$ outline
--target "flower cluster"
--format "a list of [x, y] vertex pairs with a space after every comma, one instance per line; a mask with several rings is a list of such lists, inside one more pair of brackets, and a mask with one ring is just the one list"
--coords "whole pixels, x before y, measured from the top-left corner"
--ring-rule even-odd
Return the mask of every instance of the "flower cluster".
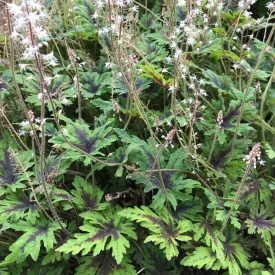
[[275, 9], [275, 1], [271, 2], [269, 2], [266, 4], [266, 8], [271, 12], [273, 12]]
[[[50, 37], [46, 29], [47, 20], [49, 17], [42, 4], [42, 3], [37, 0], [27, 0], [18, 5], [14, 4], [8, 4], [9, 11], [12, 17], [12, 23], [13, 29], [11, 37], [14, 41], [19, 42], [23, 51], [22, 56], [22, 60], [33, 60], [40, 55], [42, 59], [47, 65], [56, 66], [57, 64], [57, 59], [54, 57], [52, 52], [48, 54], [40, 54], [40, 48], [48, 45]], [[24, 70], [28, 64], [20, 64], [21, 70]]]
[[23, 136], [28, 133], [28, 134], [33, 135], [33, 130], [31, 129], [38, 130], [39, 130], [41, 126], [41, 119], [39, 118], [35, 118], [33, 113], [30, 109], [30, 111], [28, 111], [28, 120], [25, 120], [20, 123], [21, 129], [19, 131], [19, 136]]
[[156, 132], [162, 132], [162, 129], [160, 127], [162, 126], [162, 122], [161, 124], [159, 117], [156, 116], [155, 119], [154, 127], [156, 128]]
[[255, 170], [256, 168], [257, 161], [258, 161], [260, 165], [264, 165], [265, 162], [262, 160], [261, 159], [260, 143], [257, 143], [252, 149], [249, 154], [245, 156], [244, 161], [246, 161], [247, 165], [251, 164], [251, 166], [252, 164]]
[[124, 198], [126, 197], [126, 193], [128, 193], [128, 189], [127, 191], [121, 192], [116, 192], [116, 195], [108, 194], [105, 195], [105, 198], [106, 202], [112, 202], [110, 201], [114, 200], [118, 199], [122, 197]]
[[166, 135], [168, 136], [163, 136], [161, 137], [165, 139], [165, 143], [164, 146], [167, 147], [170, 145], [173, 149], [174, 145], [172, 143], [173, 138], [176, 132], [176, 131], [177, 130], [173, 129], [171, 130], [170, 130], [168, 134]]
[[243, 11], [249, 9], [250, 9], [251, 5], [252, 5], [257, 1], [255, 0], [242, 0], [240, 1], [239, 1], [238, 5], [239, 9]]
[[218, 113], [217, 119], [217, 123], [219, 126], [220, 128], [223, 122], [223, 112], [221, 109]]

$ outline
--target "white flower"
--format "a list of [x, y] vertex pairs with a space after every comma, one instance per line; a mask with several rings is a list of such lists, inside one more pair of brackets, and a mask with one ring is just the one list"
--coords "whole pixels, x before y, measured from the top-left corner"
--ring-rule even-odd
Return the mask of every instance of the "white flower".
[[[123, 23], [123, 16], [119, 15], [117, 16], [116, 16], [115, 20], [117, 25], [121, 23], [122, 21]], [[118, 25], [118, 27], [119, 27], [119, 26]]]
[[110, 28], [108, 27], [103, 27], [103, 30], [102, 28], [103, 33], [107, 34], [109, 32]]
[[202, 85], [204, 85], [205, 84], [205, 80], [201, 78], [199, 80], [199, 84]]
[[20, 124], [24, 129], [24, 127], [28, 127], [29, 125], [29, 121], [27, 120], [25, 120], [20, 123]]
[[41, 41], [42, 40], [49, 40], [49, 36], [47, 32], [40, 26], [34, 28], [34, 33], [35, 33], [37, 38]]
[[110, 62], [106, 62], [105, 65], [106, 68], [109, 69], [110, 69], [116, 65]]
[[40, 124], [41, 123], [41, 119], [40, 118], [36, 118], [35, 121], [35, 123]]
[[25, 131], [20, 129], [19, 132], [19, 136], [24, 136], [26, 132]]
[[188, 84], [188, 85], [190, 89], [195, 89], [195, 85], [192, 83], [190, 84]]
[[39, 14], [40, 18], [40, 19], [44, 19], [49, 18], [49, 16], [47, 12], [43, 10], [42, 12], [41, 10]]
[[266, 8], [270, 11], [272, 11], [275, 7], [275, 3], [273, 2], [269, 2], [266, 4]]
[[172, 64], [173, 59], [169, 56], [168, 57], [164, 57], [166, 58], [166, 62], [169, 64]]
[[123, 8], [125, 5], [123, 0], [115, 0], [115, 4], [119, 7]]
[[21, 6], [20, 6], [13, 4], [8, 4], [8, 7], [11, 14], [17, 17], [18, 15], [19, 17], [22, 13], [22, 11]]
[[38, 10], [38, 11], [42, 9], [42, 7], [41, 3], [35, 0], [28, 0], [27, 3], [28, 7], [32, 9]]
[[193, 46], [195, 43], [195, 39], [192, 37], [188, 37], [187, 40], [187, 44]]
[[251, 28], [251, 23], [250, 22], [246, 23], [243, 27], [243, 29], [247, 29]]
[[184, 28], [186, 25], [185, 21], [180, 21], [180, 25], [179, 26], [180, 28]]
[[29, 37], [24, 37], [21, 41], [21, 43], [28, 47], [31, 45], [31, 41]]
[[207, 94], [205, 90], [204, 89], [200, 89], [200, 91], [199, 89], [200, 95], [205, 96], [207, 96]]
[[21, 35], [15, 30], [14, 30], [11, 35], [11, 37], [13, 40], [17, 40], [16, 39], [21, 37]]
[[223, 5], [223, 3], [219, 3], [218, 6], [218, 10], [220, 10], [220, 12], [223, 8], [224, 3]]
[[63, 98], [61, 102], [62, 104], [67, 105], [71, 102], [66, 98]]
[[252, 13], [248, 11], [246, 11], [243, 13], [246, 18], [249, 19], [251, 18], [251, 15]]
[[181, 78], [185, 80], [186, 79], [186, 75], [187, 74], [183, 73], [181, 74]]
[[49, 86], [50, 85], [53, 78], [54, 77], [45, 76], [44, 79], [45, 83]]
[[194, 15], [199, 15], [201, 12], [201, 10], [197, 8], [193, 10]]
[[54, 66], [58, 65], [57, 61], [58, 60], [54, 57], [53, 52], [50, 53], [45, 55], [43, 55], [43, 60], [45, 60], [49, 65]]
[[32, 25], [36, 25], [40, 20], [40, 15], [36, 12], [30, 12], [27, 16], [27, 18]]
[[191, 77], [192, 80], [197, 80], [197, 76], [194, 74], [192, 74]]
[[93, 19], [97, 19], [99, 16], [97, 12], [96, 12], [90, 17]]
[[177, 60], [181, 55], [182, 54], [182, 50], [181, 49], [177, 49], [174, 55], [174, 56]]
[[175, 49], [177, 46], [177, 44], [174, 40], [170, 45], [171, 50], [172, 49]]
[[38, 100], [41, 101], [42, 101], [43, 97], [43, 93], [39, 93], [37, 96]]
[[260, 159], [259, 164], [262, 166], [264, 166], [266, 162], [267, 161], [261, 160]]
[[21, 30], [25, 28], [27, 24], [27, 21], [25, 17], [21, 16], [20, 16], [18, 17], [17, 17], [14, 23], [14, 29], [17, 30]]
[[23, 54], [23, 59], [34, 59], [36, 54], [38, 54], [39, 50], [39, 47], [37, 46], [28, 46], [30, 47], [26, 48]]
[[168, 127], [172, 127], [173, 126], [171, 122], [169, 121], [166, 122], [166, 123]]
[[98, 9], [102, 9], [104, 5], [104, 3], [103, 2], [99, 0], [99, 1], [96, 2], [95, 5]]
[[187, 66], [186, 66], [182, 64], [180, 66], [181, 73], [185, 74], [189, 71], [188, 70]]
[[177, 0], [177, 6], [181, 7], [186, 6], [186, 1], [184, 0]]
[[137, 5], [134, 5], [133, 7], [129, 9], [130, 11], [134, 12], [138, 12], [139, 8]]
[[28, 64], [19, 64], [20, 72], [26, 71], [25, 70], [25, 68], [30, 65]]
[[172, 85], [174, 86], [170, 86], [168, 90], [172, 93], [177, 89], [177, 85]]
[[240, 65], [245, 65], [246, 63], [244, 59], [241, 59], [240, 61]]
[[181, 29], [178, 27], [177, 29], [176, 27], [175, 33], [177, 34], [181, 33]]

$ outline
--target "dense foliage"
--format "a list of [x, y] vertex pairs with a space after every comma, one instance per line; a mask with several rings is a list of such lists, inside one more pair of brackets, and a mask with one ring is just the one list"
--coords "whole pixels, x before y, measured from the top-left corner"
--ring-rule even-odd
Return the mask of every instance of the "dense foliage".
[[252, 17], [251, 6], [258, 7], [254, 0], [231, 1], [211, 0], [173, 0], [159, 1], [109, 0], [81, 0], [63, 1], [15, 0], [10, 4], [5, 4], [5, 15], [0, 36], [0, 207], [0, 274], [43, 274], [47, 275], [70, 274], [82, 275], [101, 274], [191, 274], [268, 275], [275, 274], [274, 238], [275, 232], [275, 96], [274, 1], [261, 6], [260, 13], [267, 9], [262, 18]]

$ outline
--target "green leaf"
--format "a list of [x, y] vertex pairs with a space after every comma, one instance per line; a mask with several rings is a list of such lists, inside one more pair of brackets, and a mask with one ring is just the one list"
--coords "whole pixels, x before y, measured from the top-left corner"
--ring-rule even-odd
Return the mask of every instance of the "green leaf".
[[[199, 54], [204, 53], [215, 53], [220, 50], [221, 46], [221, 39], [217, 38], [210, 42], [212, 43], [207, 43], [207, 44], [202, 46], [198, 52]], [[195, 53], [197, 53], [196, 51]]]
[[224, 143], [226, 140], [226, 135], [224, 131], [224, 129], [222, 129], [218, 134], [218, 138], [219, 144], [222, 144], [220, 145], [224, 144]]
[[190, 230], [190, 225], [189, 221], [185, 220], [179, 221], [176, 225], [173, 220], [173, 219], [169, 214], [167, 210], [163, 209], [159, 211], [159, 214], [154, 213], [150, 208], [143, 206], [142, 205], [141, 209], [137, 207], [124, 209], [118, 213], [118, 214], [131, 220], [136, 221], [143, 227], [149, 229], [150, 235], [145, 239], [145, 243], [149, 242], [153, 242], [155, 245], [159, 245], [160, 249], [163, 249], [167, 259], [169, 260], [173, 257], [178, 256], [179, 252], [177, 248], [179, 244], [178, 241], [186, 242], [192, 239], [192, 238], [184, 234], [185, 233]]
[[60, 227], [57, 222], [48, 222], [42, 220], [38, 222], [36, 226], [31, 224], [27, 222], [22, 221], [17, 224], [12, 226], [13, 230], [26, 232], [13, 243], [9, 248], [11, 252], [5, 259], [3, 263], [5, 264], [9, 264], [14, 262], [19, 263], [23, 262], [30, 255], [35, 262], [38, 258], [41, 246], [42, 241], [47, 251], [50, 251], [56, 243], [56, 241], [54, 233], [61, 228]]
[[100, 252], [106, 250], [112, 250], [112, 256], [116, 259], [117, 265], [121, 263], [123, 259], [123, 255], [126, 253], [126, 249], [130, 247], [130, 243], [128, 238], [137, 239], [136, 234], [133, 230], [132, 224], [126, 221], [121, 217], [117, 215], [119, 208], [116, 210], [109, 208], [104, 210], [104, 213], [94, 212], [86, 212], [80, 215], [85, 219], [84, 226], [80, 226], [80, 229], [89, 233], [79, 233], [75, 234], [75, 239], [71, 239], [66, 243], [57, 249], [57, 251], [68, 253], [77, 254], [82, 250], [82, 255], [85, 255], [92, 251], [94, 256], [99, 255]]
[[[229, 272], [231, 269], [234, 270], [239, 270], [239, 274], [241, 275], [242, 274], [240, 266], [245, 269], [248, 270], [250, 267], [249, 261], [248, 260], [250, 256], [248, 252], [246, 252], [244, 248], [238, 243], [229, 242], [224, 244], [224, 248], [226, 256], [226, 262], [229, 268]], [[234, 274], [234, 272], [233, 271], [229, 274]]]
[[[110, 145], [117, 140], [116, 136], [110, 134], [112, 127], [108, 127], [112, 122], [111, 120], [107, 121], [104, 125], [97, 128], [92, 131], [88, 125], [84, 123], [80, 124], [81, 123], [71, 121], [70, 119], [63, 116], [61, 116], [62, 120], [66, 122], [66, 127], [64, 127], [63, 133], [66, 137], [74, 146], [87, 153], [93, 155], [99, 154], [104, 155], [100, 150]], [[61, 134], [52, 137], [49, 141], [50, 143], [54, 143], [56, 147], [60, 147], [65, 149], [70, 150], [70, 154], [62, 156], [74, 160], [82, 160], [85, 165], [89, 164], [91, 162], [91, 158], [86, 156], [83, 161], [83, 154], [75, 148], [72, 149], [72, 146], [66, 142]]]
[[205, 268], [207, 270], [211, 269], [214, 270], [218, 270], [221, 268], [221, 264], [214, 253], [213, 252], [211, 248], [207, 247], [204, 247], [200, 246], [202, 247], [197, 247], [193, 253], [189, 255], [182, 259], [180, 263], [185, 266], [193, 267], [197, 267], [199, 269]]
[[46, 265], [50, 263], [53, 263], [57, 261], [59, 262], [60, 261], [62, 257], [62, 253], [52, 250], [50, 250], [45, 256], [42, 262], [42, 265]]
[[[81, 88], [83, 96], [87, 98], [90, 98], [95, 96], [96, 95], [98, 96], [108, 91], [108, 85], [110, 85], [111, 81], [111, 75], [109, 72], [105, 72], [102, 74], [97, 73], [99, 72], [89, 71], [87, 72], [81, 72], [80, 75]], [[97, 100], [99, 99], [94, 99], [93, 98], [92, 103], [99, 101]], [[97, 103], [94, 105], [101, 108], [103, 106], [97, 106]]]
[[140, 247], [142, 252], [137, 255], [141, 258], [140, 263], [140, 265], [145, 268], [144, 270], [144, 274], [148, 275], [155, 274], [163, 274], [176, 275], [180, 273], [180, 271], [178, 267], [175, 263], [176, 258], [172, 259], [168, 261], [165, 257], [162, 251], [151, 243], [148, 243], [144, 244], [140, 244]]
[[271, 235], [274, 236], [275, 232], [275, 222], [274, 218], [273, 220], [266, 219], [264, 216], [260, 215], [257, 215], [259, 216], [254, 216], [254, 218], [252, 219], [248, 219], [244, 222], [247, 224], [249, 234], [253, 234], [257, 233], [261, 235], [262, 239], [264, 240], [266, 244], [270, 244], [271, 240]]
[[107, 274], [118, 275], [122, 274], [129, 275], [135, 275], [136, 273], [134, 266], [131, 263], [131, 259], [130, 261], [129, 256], [125, 255], [121, 263], [117, 264], [115, 260], [112, 256], [105, 252], [101, 253], [97, 256], [93, 257], [87, 256], [89, 257], [83, 257], [81, 260], [82, 264], [81, 265], [77, 267], [75, 275], [86, 275]]
[[230, 51], [225, 50], [221, 50], [219, 49], [212, 52], [209, 53], [211, 53], [210, 56], [211, 57], [215, 58], [215, 59], [219, 60], [225, 56], [230, 59], [234, 62], [236, 62], [240, 61], [240, 57], [234, 53]]
[[274, 159], [275, 157], [275, 152], [272, 148], [268, 143], [265, 143], [265, 150], [267, 154], [269, 159]]
[[[73, 183], [74, 189], [71, 190], [72, 197], [70, 199], [75, 206], [81, 211], [86, 211], [90, 210], [91, 211], [102, 210], [108, 207], [108, 203], [100, 203], [101, 200], [103, 196], [103, 191], [102, 191], [97, 187], [86, 181], [82, 178], [78, 176], [77, 175], [74, 179]], [[68, 202], [67, 204], [66, 202], [64, 209], [67, 210], [73, 208], [72, 204]]]
[[254, 261], [252, 262], [250, 262], [250, 264], [249, 271], [251, 275], [261, 275], [261, 271], [264, 269], [265, 265], [261, 263]]
[[224, 75], [221, 76], [212, 71], [208, 69], [209, 70], [203, 70], [203, 72], [206, 78], [210, 79], [208, 80], [211, 80], [206, 83], [208, 84], [215, 88], [223, 90], [228, 90], [233, 89], [231, 88], [235, 86], [234, 85], [232, 81], [228, 76]]
[[93, 99], [92, 102], [93, 105], [101, 109], [102, 110], [106, 111], [110, 111], [113, 110], [113, 106], [111, 101], [105, 101], [99, 98], [95, 99]]
[[216, 252], [216, 257], [223, 263], [225, 259], [224, 249], [223, 248], [223, 243], [220, 241], [224, 238], [222, 234], [211, 224], [206, 220], [202, 220], [200, 223], [193, 225], [194, 237], [195, 241], [202, 240], [205, 242], [207, 246], [211, 247], [213, 252]]
[[173, 82], [173, 79], [171, 78], [165, 79], [164, 75], [158, 72], [158, 71], [154, 65], [152, 64], [148, 64], [144, 65], [140, 65], [138, 66], [142, 69], [142, 73], [141, 75], [142, 77], [152, 79], [164, 89], [170, 88], [168, 87], [171, 86]]
[[6, 200], [0, 200], [0, 216], [2, 221], [10, 221], [17, 222], [18, 220], [25, 219], [29, 221], [33, 224], [35, 224], [36, 219], [39, 217], [39, 213], [37, 205], [35, 202], [30, 200], [30, 199], [23, 195], [22, 196], [18, 196], [15, 194], [13, 194], [8, 196]]

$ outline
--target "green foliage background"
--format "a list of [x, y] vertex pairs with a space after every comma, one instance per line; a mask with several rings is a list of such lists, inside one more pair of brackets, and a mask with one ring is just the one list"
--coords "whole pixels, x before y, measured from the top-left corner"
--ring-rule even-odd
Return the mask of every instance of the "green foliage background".
[[[44, 74], [52, 78], [45, 101], [45, 119], [40, 121], [42, 103], [37, 96], [41, 87], [38, 71], [35, 62], [31, 61], [24, 71], [20, 70], [20, 47], [12, 42], [9, 32], [0, 38], [2, 61], [0, 65], [1, 90], [0, 143], [0, 274], [53, 274], [115, 274], [237, 274], [266, 275], [275, 274], [274, 240], [275, 230], [274, 191], [275, 128], [274, 37], [270, 26], [266, 34], [271, 36], [268, 51], [266, 40], [259, 39], [267, 23], [264, 17], [259, 23], [236, 10], [220, 10], [218, 27], [211, 21], [207, 30], [201, 18], [197, 18], [195, 23], [201, 35], [193, 46], [188, 45], [183, 33], [176, 33], [183, 50], [181, 57], [170, 63], [166, 57], [175, 55], [168, 33], [170, 24], [162, 24], [162, 20], [177, 25], [186, 18], [187, 9], [171, 4], [175, 1], [158, 1], [140, 2], [139, 12], [126, 29], [132, 35], [130, 43], [114, 47], [111, 35], [100, 35], [99, 30], [108, 25], [108, 8], [104, 7], [100, 21], [92, 20], [97, 6], [85, 0], [72, 1], [45, 1], [45, 8], [52, 16], [46, 27], [52, 35], [47, 44], [40, 49], [44, 53], [53, 52], [58, 60], [58, 66], [44, 66]], [[243, 160], [258, 141], [261, 145], [263, 164], [247, 170], [247, 163]], [[36, 143], [34, 132], [41, 141], [41, 122], [45, 125], [45, 161], [41, 167], [41, 149]], [[248, 23], [253, 27], [242, 34], [231, 32], [237, 17], [240, 29]], [[77, 57], [77, 73], [68, 56], [68, 48], [73, 49]], [[264, 15], [266, 1], [259, 1], [254, 7], [260, 17]], [[82, 105], [76, 100], [77, 86], [74, 79], [76, 72], [79, 78]], [[28, 124], [26, 111], [31, 110], [34, 117], [33, 125]], [[177, 130], [170, 145], [165, 141], [173, 129]], [[220, 109], [223, 113], [223, 121], [218, 128], [217, 117]], [[185, 79], [180, 77], [184, 64], [188, 69]], [[192, 85], [201, 92], [197, 98]], [[193, 104], [198, 101], [200, 105], [196, 111]], [[131, 54], [135, 54], [134, 61], [130, 63]], [[80, 107], [83, 118], [78, 119]], [[250, 33], [255, 35], [253, 39], [247, 38]], [[239, 66], [237, 70], [231, 68], [234, 64]], [[163, 16], [165, 9], [169, 16]], [[109, 62], [115, 64], [110, 69]]]

